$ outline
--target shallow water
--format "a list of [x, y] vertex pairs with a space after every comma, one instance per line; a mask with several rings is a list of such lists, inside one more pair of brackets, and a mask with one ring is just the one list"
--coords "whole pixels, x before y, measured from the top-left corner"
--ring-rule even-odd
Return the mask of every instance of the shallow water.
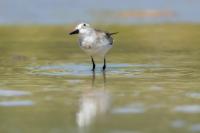
[[[66, 42], [59, 40], [51, 42], [47, 40], [32, 42], [28, 40], [21, 41], [21, 40], [4, 39], [1, 43], [0, 72], [0, 133], [64, 133], [68, 132], [73, 133], [84, 133], [91, 132], [100, 133], [104, 132], [109, 133], [151, 133], [160, 132], [164, 133], [175, 132], [181, 133], [196, 132], [200, 132], [200, 69], [199, 55], [200, 51], [196, 44], [185, 47], [185, 45], [173, 48], [173, 46], [161, 48], [157, 45], [163, 42], [154, 42], [156, 47], [150, 47], [150, 41], [139, 41], [139, 43], [144, 45], [149, 50], [141, 48], [135, 44], [122, 40], [114, 46], [113, 50], [109, 54], [107, 60], [108, 60], [107, 69], [105, 73], [101, 71], [102, 64], [98, 63], [96, 72], [92, 73], [90, 59], [75, 44], [75, 39], [71, 42]], [[164, 43], [174, 43], [176, 46], [176, 41], [169, 41]], [[178, 42], [186, 43], [179, 38]], [[118, 47], [125, 47], [120, 51]], [[200, 40], [194, 40], [198, 44]]]

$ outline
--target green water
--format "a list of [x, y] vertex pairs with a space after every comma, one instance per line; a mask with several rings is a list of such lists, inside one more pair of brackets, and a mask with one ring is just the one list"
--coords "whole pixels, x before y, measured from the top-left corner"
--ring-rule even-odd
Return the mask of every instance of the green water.
[[30, 27], [0, 26], [0, 133], [91, 133], [173, 133], [177, 133], [200, 132], [200, 37], [200, 25], [184, 24], [176, 25], [161, 25], [121, 26], [116, 25], [108, 26], [98, 26], [109, 31], [117, 31], [120, 33], [115, 36], [115, 42], [113, 48], [107, 57], [107, 69], [104, 74], [101, 70], [102, 64], [99, 62], [95, 74], [90, 71], [92, 66], [89, 57], [81, 51], [76, 42], [76, 37], [66, 35], [72, 27], [52, 26], [34, 26]]

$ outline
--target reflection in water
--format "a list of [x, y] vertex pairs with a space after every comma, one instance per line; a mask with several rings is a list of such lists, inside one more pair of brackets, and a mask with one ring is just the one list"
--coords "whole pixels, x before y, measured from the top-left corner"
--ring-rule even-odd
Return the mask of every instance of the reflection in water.
[[110, 103], [110, 97], [108, 93], [105, 89], [106, 77], [105, 72], [103, 72], [103, 89], [98, 88], [95, 88], [95, 72], [93, 72], [92, 78], [92, 82], [91, 89], [86, 92], [83, 93], [81, 98], [80, 99], [80, 109], [76, 115], [77, 115], [77, 123], [79, 127], [85, 127], [90, 125], [97, 117], [97, 116], [102, 115], [106, 113], [109, 107]]

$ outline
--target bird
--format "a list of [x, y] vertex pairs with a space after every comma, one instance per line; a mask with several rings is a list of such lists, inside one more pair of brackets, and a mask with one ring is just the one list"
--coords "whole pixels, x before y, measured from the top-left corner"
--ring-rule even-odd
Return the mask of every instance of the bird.
[[92, 62], [93, 68], [92, 66], [92, 71], [95, 71], [95, 62], [94, 57], [102, 57], [104, 62], [103, 67], [102, 66], [103, 72], [106, 68], [106, 57], [105, 57], [109, 50], [112, 48], [113, 44], [113, 40], [112, 35], [114, 35], [118, 33], [119, 32], [111, 32], [113, 33], [103, 31], [101, 30], [96, 29], [91, 27], [90, 24], [86, 23], [81, 23], [77, 25], [73, 31], [68, 34], [71, 35], [78, 34], [79, 45], [82, 50], [87, 54], [90, 56]]

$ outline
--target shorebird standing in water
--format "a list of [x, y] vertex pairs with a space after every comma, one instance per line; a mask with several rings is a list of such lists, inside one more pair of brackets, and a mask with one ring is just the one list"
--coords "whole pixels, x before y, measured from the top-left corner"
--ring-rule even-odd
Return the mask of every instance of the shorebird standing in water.
[[106, 60], [105, 56], [108, 51], [112, 48], [113, 40], [112, 35], [117, 34], [117, 32], [113, 33], [106, 32], [99, 30], [91, 28], [89, 24], [85, 23], [81, 23], [76, 26], [75, 30], [68, 34], [72, 35], [75, 34], [79, 34], [79, 42], [80, 48], [90, 56], [92, 61], [93, 66], [92, 71], [96, 70], [95, 69], [95, 64], [94, 57], [98, 56], [103, 57], [104, 61], [103, 70], [107, 69], [106, 68]]

